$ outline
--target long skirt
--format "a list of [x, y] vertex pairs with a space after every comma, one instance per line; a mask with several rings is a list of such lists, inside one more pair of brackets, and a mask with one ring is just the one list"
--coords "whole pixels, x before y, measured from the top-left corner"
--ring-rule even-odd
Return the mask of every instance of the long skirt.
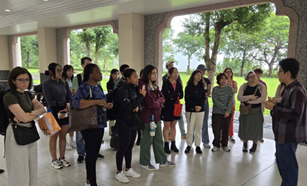
[[253, 141], [261, 140], [263, 137], [263, 125], [264, 121], [263, 114], [261, 111], [261, 107], [257, 108], [252, 108], [251, 112], [247, 115], [244, 115], [240, 114], [239, 119], [239, 132], [238, 134], [240, 139], [245, 140], [255, 140]]

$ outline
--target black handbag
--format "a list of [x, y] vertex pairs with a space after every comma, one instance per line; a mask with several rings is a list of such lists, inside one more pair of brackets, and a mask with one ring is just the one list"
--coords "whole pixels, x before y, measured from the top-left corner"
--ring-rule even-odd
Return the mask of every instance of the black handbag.
[[19, 145], [27, 145], [32, 143], [35, 142], [40, 139], [40, 137], [37, 130], [34, 122], [32, 122], [30, 127], [20, 126], [23, 124], [18, 125], [16, 124], [12, 124], [13, 131], [16, 142]]

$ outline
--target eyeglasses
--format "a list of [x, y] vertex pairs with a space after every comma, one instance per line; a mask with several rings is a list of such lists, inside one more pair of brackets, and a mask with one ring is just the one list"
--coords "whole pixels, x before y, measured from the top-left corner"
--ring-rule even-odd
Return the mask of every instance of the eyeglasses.
[[29, 78], [25, 79], [21, 78], [19, 79], [15, 79], [18, 81], [23, 83], [26, 82], [30, 82], [30, 79]]
[[249, 79], [255, 78], [257, 76], [254, 75], [252, 76], [250, 76]]

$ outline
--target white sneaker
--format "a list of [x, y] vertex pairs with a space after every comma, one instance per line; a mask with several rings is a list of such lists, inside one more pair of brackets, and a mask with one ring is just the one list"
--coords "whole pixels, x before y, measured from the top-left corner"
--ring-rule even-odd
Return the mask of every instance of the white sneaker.
[[233, 136], [231, 136], [230, 138], [229, 136], [229, 141], [233, 143], [235, 143], [236, 142]]
[[133, 168], [131, 168], [127, 171], [124, 170], [125, 175], [128, 177], [137, 178], [141, 177], [141, 175], [133, 170]]
[[72, 148], [70, 144], [70, 142], [69, 144], [66, 140], [66, 150], [72, 150]]
[[87, 184], [85, 181], [85, 186], [90, 186], [90, 184]]
[[116, 173], [115, 178], [120, 182], [124, 183], [128, 183], [129, 181], [129, 180], [123, 172], [123, 171], [119, 173]]
[[212, 148], [212, 152], [214, 152], [218, 151], [219, 148], [215, 146]]
[[62, 169], [63, 168], [62, 164], [59, 160], [55, 160], [54, 162], [53, 160], [51, 166], [55, 168], [56, 169]]
[[66, 161], [65, 157], [62, 159], [60, 159], [61, 164], [65, 167], [69, 167], [70, 165], [71, 164], [67, 161]]
[[206, 148], [211, 148], [211, 146], [209, 144], [205, 143], [203, 143], [203, 146]]
[[141, 165], [142, 168], [144, 168], [148, 170], [156, 170], [156, 169], [153, 165], [149, 164], [150, 165]]
[[72, 148], [76, 148], [76, 142], [74, 141], [70, 141], [70, 145]]
[[222, 150], [226, 152], [230, 152], [230, 149], [226, 146], [227, 147], [222, 147]]

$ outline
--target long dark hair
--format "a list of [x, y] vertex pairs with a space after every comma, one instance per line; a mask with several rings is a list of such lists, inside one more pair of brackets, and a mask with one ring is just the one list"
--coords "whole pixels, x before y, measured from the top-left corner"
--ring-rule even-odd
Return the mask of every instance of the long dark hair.
[[231, 70], [232, 75], [231, 76], [231, 80], [233, 80], [233, 72], [232, 68], [228, 67], [224, 69], [223, 73], [226, 74], [226, 72], [228, 69]]
[[[65, 81], [68, 77], [67, 76], [67, 71], [71, 69], [72, 69], [72, 72], [74, 70], [72, 66], [70, 65], [65, 65], [63, 69], [62, 77], [63, 77]], [[70, 78], [73, 83], [73, 81], [74, 75], [73, 77], [73, 74], [71, 78]]]
[[[113, 82], [112, 74], [114, 74], [120, 71], [116, 69], [112, 69], [110, 73], [110, 77], [108, 83], [111, 82]], [[118, 79], [119, 79], [119, 78], [118, 77]]]
[[[50, 75], [54, 78], [55, 78], [56, 72], [56, 67], [59, 66], [61, 67], [61, 65], [57, 63], [53, 62], [54, 63], [50, 63], [48, 67], [49, 75]], [[53, 74], [50, 73], [51, 71], [52, 73]], [[46, 75], [46, 72], [45, 73]]]
[[[147, 67], [146, 65], [143, 71], [143, 75], [141, 79], [143, 81], [146, 83], [149, 83], [149, 79], [148, 77], [155, 68], [158, 72], [158, 70], [155, 66], [151, 65], [147, 65]], [[156, 82], [151, 82], [154, 83]]]
[[[191, 75], [187, 83], [187, 84], [194, 85], [194, 77], [197, 73], [201, 73], [201, 74], [203, 73], [199, 70], [195, 70]], [[201, 79], [198, 83], [198, 85], [203, 86], [204, 88], [204, 84], [202, 80]]]
[[83, 82], [85, 82], [89, 80], [89, 76], [93, 71], [94, 68], [99, 66], [95, 65], [97, 64], [90, 63], [92, 64], [87, 64], [84, 69], [84, 77]]
[[179, 70], [175, 67], [173, 67], [169, 69], [168, 72], [168, 79], [169, 79], [171, 75], [174, 71], [176, 68], [177, 72]]

